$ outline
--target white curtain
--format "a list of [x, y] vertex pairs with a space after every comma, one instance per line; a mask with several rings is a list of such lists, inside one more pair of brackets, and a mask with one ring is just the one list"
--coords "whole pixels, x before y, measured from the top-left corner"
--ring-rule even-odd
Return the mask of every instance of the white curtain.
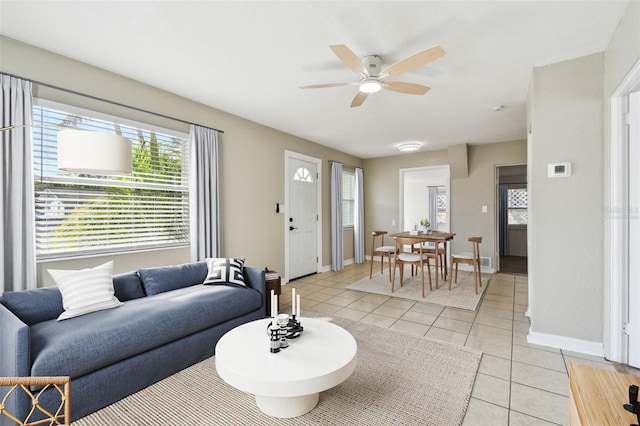
[[219, 191], [218, 168], [218, 131], [200, 126], [191, 125], [190, 132], [190, 169], [189, 184], [191, 261], [200, 261], [212, 257], [218, 257], [220, 248], [219, 223]]
[[343, 243], [342, 207], [342, 163], [332, 162], [331, 175], [331, 260], [332, 258], [331, 266], [332, 270], [341, 270], [344, 268]]
[[1, 112], [0, 127], [19, 126], [13, 129], [1, 131], [2, 145], [2, 157], [0, 165], [0, 182], [2, 194], [0, 201], [0, 212], [2, 227], [0, 233], [2, 255], [0, 262], [0, 271], [2, 275], [2, 285], [0, 292], [36, 288], [35, 224], [32, 137], [32, 83], [8, 75], [0, 74], [1, 91], [0, 96]]
[[363, 170], [360, 168], [355, 168], [355, 187], [354, 230], [354, 262], [358, 264], [360, 263], [364, 263], [365, 259], [364, 248], [364, 205], [363, 182]]
[[430, 225], [431, 229], [438, 231], [438, 210], [437, 206], [438, 198], [438, 186], [428, 186], [429, 205], [428, 210], [428, 218]]

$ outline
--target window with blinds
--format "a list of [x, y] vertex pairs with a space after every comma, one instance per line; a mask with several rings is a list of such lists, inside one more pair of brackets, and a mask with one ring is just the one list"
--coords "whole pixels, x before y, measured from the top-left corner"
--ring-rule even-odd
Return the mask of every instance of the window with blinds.
[[[53, 108], [38, 105], [33, 107], [34, 178], [35, 186], [36, 246], [37, 257], [41, 259], [103, 253], [109, 253], [185, 245], [189, 243], [188, 180], [188, 135], [155, 128], [110, 117], [106, 118], [90, 112], [73, 110], [57, 105]], [[73, 128], [120, 135], [132, 141], [133, 174], [125, 176], [102, 176], [68, 173], [57, 169], [57, 132], [64, 128]]]
[[354, 226], [355, 195], [355, 173], [343, 172], [342, 179], [342, 216], [343, 228], [349, 228]]
[[508, 225], [526, 225], [528, 221], [527, 202], [527, 188], [508, 188]]

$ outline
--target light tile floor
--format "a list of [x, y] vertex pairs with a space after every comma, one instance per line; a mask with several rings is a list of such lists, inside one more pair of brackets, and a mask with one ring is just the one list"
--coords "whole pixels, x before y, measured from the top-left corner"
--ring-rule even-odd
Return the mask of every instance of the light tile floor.
[[310, 310], [465, 346], [481, 350], [483, 355], [463, 425], [535, 425], [568, 424], [568, 365], [570, 361], [590, 364], [614, 371], [616, 366], [602, 358], [527, 343], [529, 320], [524, 314], [528, 301], [528, 285], [526, 275], [494, 274], [477, 310], [471, 311], [345, 289], [350, 284], [369, 276], [370, 262], [358, 265], [349, 265], [341, 272], [331, 271], [297, 279], [284, 286], [281, 298], [281, 309], [286, 310], [291, 304], [291, 288], [296, 288], [302, 299], [302, 311]]

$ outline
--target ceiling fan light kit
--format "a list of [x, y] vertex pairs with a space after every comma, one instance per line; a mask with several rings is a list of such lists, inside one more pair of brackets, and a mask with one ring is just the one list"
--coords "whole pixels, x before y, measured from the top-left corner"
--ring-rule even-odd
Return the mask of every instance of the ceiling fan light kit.
[[409, 142], [407, 143], [403, 143], [398, 146], [398, 150], [402, 151], [403, 152], [410, 152], [419, 150], [421, 148], [421, 144], [417, 142]]
[[342, 62], [353, 71], [360, 76], [361, 80], [357, 83], [335, 83], [310, 85], [300, 87], [304, 89], [336, 87], [357, 84], [360, 89], [351, 103], [351, 107], [358, 107], [366, 100], [368, 95], [384, 89], [400, 93], [415, 95], [425, 95], [431, 88], [419, 84], [386, 80], [428, 64], [444, 55], [445, 51], [439, 46], [432, 47], [401, 60], [382, 70], [382, 58], [377, 55], [370, 55], [360, 59], [346, 45], [331, 45], [331, 49]]
[[382, 83], [378, 79], [374, 78], [364, 78], [359, 84], [359, 90], [364, 93], [368, 93], [369, 94], [379, 92], [382, 88]]

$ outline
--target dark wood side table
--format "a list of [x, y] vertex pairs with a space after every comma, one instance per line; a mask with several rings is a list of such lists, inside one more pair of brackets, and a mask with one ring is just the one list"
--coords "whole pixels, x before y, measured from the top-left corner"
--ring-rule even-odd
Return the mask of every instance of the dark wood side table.
[[280, 310], [281, 281], [281, 277], [277, 276], [279, 277], [275, 279], [265, 280], [266, 286], [265, 302], [266, 306], [266, 316], [271, 318], [271, 303], [270, 298], [272, 289], [277, 296], [278, 294], [278, 310]]

